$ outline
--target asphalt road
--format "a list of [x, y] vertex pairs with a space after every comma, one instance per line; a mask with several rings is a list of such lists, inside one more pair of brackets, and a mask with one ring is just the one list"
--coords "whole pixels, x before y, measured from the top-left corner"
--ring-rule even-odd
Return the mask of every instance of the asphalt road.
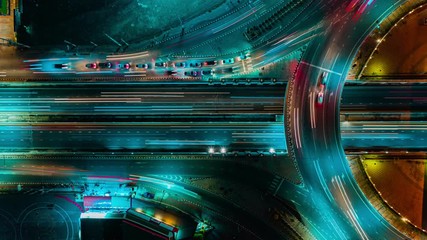
[[368, 86], [360, 85], [354, 86], [345, 86], [341, 97], [340, 114], [345, 116], [345, 121], [340, 123], [342, 141], [343, 147], [347, 149], [364, 149], [375, 148], [390, 149], [394, 148], [411, 149], [425, 149], [426, 145], [425, 141], [427, 128], [424, 121], [425, 117], [425, 107], [427, 86], [423, 85], [372, 85]]
[[[295, 80], [292, 93], [288, 93], [288, 97], [292, 98], [291, 105], [287, 107], [287, 115], [290, 119], [289, 128], [292, 134], [288, 137], [292, 141], [294, 153], [299, 165], [306, 188], [310, 193], [311, 198], [306, 198], [299, 210], [303, 215], [307, 215], [313, 231], [319, 239], [405, 239], [406, 237], [391, 226], [383, 218], [369, 202], [361, 191], [353, 177], [341, 145], [339, 127], [339, 105], [341, 92], [344, 84], [346, 72], [357, 52], [358, 47], [366, 36], [375, 26], [375, 21], [380, 20], [398, 6], [401, 1], [390, 2], [378, 0], [374, 5], [368, 6], [363, 14], [355, 18], [354, 11], [346, 13], [346, 4], [337, 5], [329, 14], [331, 23], [325, 26], [325, 34], [319, 36], [311, 42], [300, 64]], [[320, 91], [319, 82], [321, 74], [328, 71], [328, 83], [324, 90], [324, 100], [322, 104], [316, 103], [316, 97]]]
[[[320, 239], [405, 239], [404, 235], [387, 223], [361, 192], [351, 173], [341, 145], [338, 116], [340, 97], [346, 74], [361, 42], [376, 25], [376, 21], [385, 17], [403, 1], [376, 0], [375, 5], [368, 6], [364, 13], [346, 12], [346, 4], [341, 1], [331, 1], [311, 3], [302, 16], [297, 16], [299, 21], [283, 31], [281, 36], [258, 47], [249, 60], [232, 63], [228, 66], [220, 65], [218, 61], [230, 57], [237, 58], [237, 53], [215, 57], [202, 58], [191, 56], [170, 60], [160, 52], [140, 53], [136, 56], [95, 56], [59, 59], [48, 56], [44, 59], [29, 59], [19, 66], [29, 68], [25, 73], [4, 71], [0, 75], [12, 77], [17, 75], [64, 79], [81, 75], [81, 79], [97, 76], [108, 76], [112, 80], [116, 77], [150, 77], [158, 79], [171, 79], [176, 85], [179, 79], [169, 76], [166, 69], [136, 70], [129, 71], [117, 68], [118, 63], [129, 62], [147, 62], [153, 64], [157, 61], [197, 63], [207, 60], [217, 60], [217, 66], [203, 69], [215, 69], [221, 77], [233, 76], [222, 72], [226, 68], [232, 68], [233, 73], [245, 73], [245, 66], [262, 67], [280, 59], [287, 54], [309, 43], [306, 51], [300, 63], [293, 88], [288, 97], [292, 100], [285, 113], [290, 120], [288, 139], [294, 145], [292, 149], [305, 183], [299, 187], [286, 182], [277, 186], [277, 196], [292, 201], [305, 222], [315, 236]], [[35, 146], [41, 148], [54, 146], [72, 148], [71, 142], [82, 145], [99, 144], [116, 150], [131, 146], [142, 147], [137, 144], [141, 132], [134, 132], [128, 127], [119, 129], [101, 125], [102, 130], [93, 126], [89, 129], [76, 126], [60, 129], [49, 126], [43, 126], [35, 131], [31, 128], [44, 124], [32, 122], [31, 118], [39, 119], [40, 115], [51, 117], [47, 112], [56, 111], [55, 115], [68, 111], [77, 112], [76, 108], [86, 113], [91, 111], [95, 116], [100, 109], [105, 115], [109, 113], [117, 115], [117, 111], [134, 112], [128, 105], [142, 103], [142, 97], [114, 92], [91, 97], [81, 89], [75, 90], [83, 95], [70, 100], [69, 96], [54, 95], [45, 98], [28, 99], [34, 89], [28, 90], [23, 101], [11, 95], [4, 103], [4, 110], [9, 112], [5, 119], [4, 130], [5, 142], [14, 142], [10, 149], [29, 149]], [[160, 139], [159, 145], [164, 145], [165, 141], [209, 141], [204, 147], [211, 145], [210, 139], [217, 139], [220, 134], [229, 139], [234, 133], [251, 135], [257, 149], [266, 148], [279, 138], [266, 138], [273, 133], [279, 133], [270, 119], [267, 123], [267, 130], [256, 129], [254, 133], [232, 127], [221, 133], [216, 127], [224, 127], [219, 124], [211, 130], [208, 123], [203, 129], [211, 138], [202, 133], [202, 137], [195, 138], [192, 132], [183, 139], [175, 139], [178, 135], [182, 136], [182, 128], [158, 130], [159, 126], [142, 136], [145, 142], [147, 137], [154, 137], [150, 141], [159, 140], [158, 136], [152, 134], [166, 134], [172, 131], [173, 139]], [[267, 108], [258, 108], [254, 104], [263, 101], [249, 96], [260, 94], [252, 91], [247, 91], [243, 101], [239, 106], [231, 99], [221, 100], [206, 98], [214, 104], [194, 109], [194, 113], [210, 114], [219, 112], [225, 116], [231, 103], [243, 118], [245, 111], [255, 111], [261, 116]], [[89, 62], [102, 61], [108, 59], [116, 65], [115, 69], [90, 71], [84, 65]], [[170, 113], [170, 107], [181, 101], [174, 99], [157, 108], [137, 108], [138, 113], [146, 111], [152, 113], [156, 110], [165, 114]], [[319, 76], [324, 72], [328, 72], [328, 83], [324, 89], [319, 88]], [[193, 114], [186, 102], [171, 110], [177, 113], [182, 111]], [[183, 76], [185, 71], [199, 71], [198, 68], [188, 67], [184, 70], [171, 66], [177, 72], [177, 76]], [[324, 101], [321, 105], [315, 102], [320, 91], [324, 91]], [[215, 37], [203, 34], [199, 42], [206, 42]], [[34, 112], [27, 122], [20, 112]], [[55, 68], [53, 64], [68, 64], [67, 70]], [[207, 79], [202, 77], [184, 77], [189, 81]], [[222, 30], [225, 26], [220, 23], [216, 37], [220, 37]], [[12, 126], [10, 122], [18, 122], [25, 122], [24, 126]], [[115, 139], [110, 137], [114, 134], [124, 135]], [[198, 103], [194, 99], [201, 96], [190, 99], [192, 105]], [[100, 104], [95, 109], [87, 104]], [[276, 108], [272, 110], [280, 113], [282, 107]], [[109, 105], [102, 105], [102, 101], [107, 101]], [[193, 167], [181, 165], [181, 169]], [[96, 138], [91, 137], [96, 130]], [[214, 142], [220, 145], [227, 142]], [[163, 88], [155, 93], [164, 92]], [[114, 173], [119, 169], [110, 169]], [[53, 94], [60, 94], [56, 89]], [[93, 164], [90, 168], [98, 168]], [[128, 138], [136, 136], [134, 140]]]
[[281, 119], [283, 109], [284, 87], [262, 86], [178, 86], [117, 88], [109, 85], [102, 85], [95, 88], [79, 87], [9, 88], [2, 88], [0, 92], [2, 108], [2, 122], [0, 126], [0, 136], [1, 148], [6, 150], [53, 149], [77, 149], [93, 150], [97, 149], [116, 150], [122, 149], [151, 151], [155, 150], [164, 151], [184, 150], [200, 152], [206, 152], [210, 146], [218, 149], [223, 146], [229, 151], [257, 151], [268, 152], [271, 147], [279, 151], [286, 151], [283, 135], [283, 125]]

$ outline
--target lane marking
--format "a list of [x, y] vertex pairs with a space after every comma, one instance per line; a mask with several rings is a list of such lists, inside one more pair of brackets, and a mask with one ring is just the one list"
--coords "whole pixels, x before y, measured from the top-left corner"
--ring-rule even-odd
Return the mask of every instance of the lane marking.
[[342, 76], [342, 74], [338, 72], [333, 71], [329, 69], [328, 69], [315, 65], [302, 61], [301, 62], [301, 63], [315, 68], [331, 73], [336, 74], [340, 76]]

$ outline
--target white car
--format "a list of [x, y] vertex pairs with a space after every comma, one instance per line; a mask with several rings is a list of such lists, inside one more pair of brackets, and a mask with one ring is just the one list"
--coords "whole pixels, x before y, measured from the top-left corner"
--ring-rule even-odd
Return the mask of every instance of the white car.
[[321, 81], [320, 81], [322, 85], [326, 85], [327, 81], [328, 72], [327, 74], [327, 72], [323, 72], [321, 76]]
[[319, 104], [323, 104], [324, 98], [324, 93], [325, 92], [321, 91], [319, 93], [318, 91], [317, 98], [317, 103]]

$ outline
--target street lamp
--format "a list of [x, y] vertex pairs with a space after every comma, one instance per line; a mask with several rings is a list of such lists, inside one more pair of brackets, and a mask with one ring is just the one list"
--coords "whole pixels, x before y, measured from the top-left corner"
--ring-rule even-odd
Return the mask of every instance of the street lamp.
[[276, 152], [274, 148], [270, 148], [269, 151], [272, 155], [273, 154]]
[[220, 152], [223, 154], [227, 153], [226, 152], [226, 148], [225, 147], [221, 147]]

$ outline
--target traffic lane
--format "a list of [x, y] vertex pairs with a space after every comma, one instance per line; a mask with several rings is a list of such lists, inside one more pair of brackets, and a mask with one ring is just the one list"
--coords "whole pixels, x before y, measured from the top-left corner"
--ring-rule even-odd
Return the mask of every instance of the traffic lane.
[[220, 101], [224, 99], [254, 98], [259, 98], [263, 97], [267, 98], [283, 97], [284, 91], [286, 86], [258, 85], [243, 86], [233, 85], [187, 85], [189, 84], [160, 86], [152, 85], [144, 86], [128, 84], [120, 85], [100, 83], [95, 85], [91, 84], [79, 84], [78, 87], [71, 85], [56, 85], [53, 81], [51, 86], [37, 87], [36, 86], [28, 87], [9, 87], [5, 86], [0, 89], [0, 94], [1, 98], [9, 99], [28, 98], [33, 97], [35, 101], [38, 98], [62, 98], [66, 97], [73, 98], [78, 98], [121, 97], [142, 97], [157, 100], [161, 102], [162, 100], [167, 101], [178, 98], [185, 101], [187, 99], [203, 101], [214, 99]]
[[[338, 205], [341, 210], [354, 227], [356, 231], [355, 235], [362, 238], [377, 237], [404, 239], [403, 235], [391, 227], [390, 224], [384, 222], [383, 218], [369, 202], [357, 186], [357, 184], [352, 176], [346, 159], [339, 141], [337, 130], [337, 122], [330, 122], [337, 120], [335, 119], [339, 94], [343, 86], [343, 82], [337, 76], [333, 75], [337, 81], [332, 81], [332, 84], [328, 84], [327, 89], [335, 95], [321, 113], [323, 122], [327, 120], [332, 127], [329, 127], [329, 131], [324, 131], [323, 154], [324, 158], [336, 161], [336, 164], [331, 164], [323, 165], [322, 170], [324, 170], [325, 179], [328, 182], [340, 182], [329, 187], [330, 191], [335, 194]], [[342, 45], [341, 51], [337, 52], [336, 56], [331, 68], [335, 72], [344, 74], [349, 67], [352, 61], [352, 56], [356, 53], [358, 44], [360, 44], [364, 38], [375, 26], [375, 19], [380, 18], [391, 11], [399, 5], [396, 3], [391, 4], [383, 1], [383, 5], [378, 4], [376, 8], [370, 8], [362, 18], [352, 22], [347, 21], [347, 28], [344, 32], [349, 30], [353, 32], [361, 31], [360, 34], [346, 34], [340, 31], [334, 31], [338, 36], [339, 43], [328, 42], [332, 44]], [[341, 177], [337, 181], [337, 175]], [[370, 16], [372, 14], [376, 15], [377, 17]], [[348, 35], [348, 39], [343, 38]], [[348, 188], [342, 187], [347, 185]], [[351, 47], [345, 47], [346, 45]]]
[[203, 113], [209, 112], [220, 113], [238, 112], [249, 113], [280, 113], [283, 103], [284, 87], [259, 86], [253, 87], [245, 86], [241, 87], [233, 86], [213, 86], [209, 87], [195, 87], [185, 88], [181, 87], [157, 88], [149, 88], [115, 89], [101, 87], [91, 88], [31, 88], [3, 88], [0, 92], [0, 102], [3, 106], [2, 111], [18, 114], [25, 114], [29, 112], [38, 112], [38, 114], [65, 114], [69, 112], [86, 114], [91, 113], [98, 114], [116, 112], [121, 114], [130, 113], [146, 114], [150, 115], [154, 114]]
[[[322, 71], [311, 64], [316, 55], [321, 53], [320, 44], [315, 44], [307, 49], [307, 57], [300, 65], [295, 77], [296, 81], [292, 94], [294, 103], [289, 108], [293, 123], [291, 130], [295, 145], [294, 150], [297, 159], [303, 159], [303, 164], [299, 164], [300, 171], [312, 199], [315, 199], [315, 204], [309, 200], [300, 199], [300, 205], [296, 208], [304, 216], [308, 216], [309, 227], [311, 231], [316, 237], [324, 239], [349, 238], [356, 234], [354, 228], [343, 216], [337, 208], [334, 201], [330, 199], [330, 194], [323, 170], [319, 165], [328, 162], [321, 159], [324, 153], [317, 148], [318, 142], [323, 142], [322, 131], [321, 126], [311, 124], [312, 116], [314, 116], [321, 119], [316, 120], [317, 124], [323, 124], [322, 117], [319, 113], [322, 109], [322, 106], [318, 106], [315, 101], [311, 92], [317, 91], [319, 77]], [[326, 41], [324, 38], [317, 41]], [[306, 81], [299, 80], [304, 78]], [[316, 130], [316, 134], [312, 133]]]
[[[28, 154], [14, 154], [5, 156], [2, 160], [5, 169], [11, 170], [17, 173], [21, 170], [22, 175], [37, 175], [44, 174], [50, 176], [67, 176], [66, 181], [72, 179], [76, 181], [81, 181], [82, 177], [117, 177], [126, 178], [131, 175], [159, 177], [165, 180], [163, 177], [168, 176], [182, 176], [207, 177], [212, 176], [231, 181], [235, 181], [242, 184], [247, 184], [261, 191], [266, 191], [270, 185], [274, 177], [272, 173], [260, 169], [252, 165], [248, 158], [242, 157], [198, 155], [190, 155], [186, 154], [174, 155], [150, 155], [130, 154], [124, 155], [119, 153], [113, 154], [93, 153], [95, 154], [52, 154], [48, 155]], [[284, 184], [290, 188], [294, 188], [295, 185], [285, 182]], [[284, 161], [290, 159], [285, 155]]]
[[[330, 106], [328, 103], [329, 98], [326, 98], [322, 106], [319, 106], [320, 111], [315, 111], [314, 114], [317, 118], [319, 123], [315, 129], [311, 123], [310, 112], [314, 112], [308, 107], [301, 109], [307, 98], [302, 92], [309, 92], [309, 88], [302, 85], [306, 82], [313, 82], [314, 76], [308, 77], [302, 73], [299, 77], [297, 72], [296, 82], [300, 85], [294, 87], [296, 94], [296, 98], [301, 101], [296, 104], [301, 113], [298, 119], [296, 116], [293, 120], [296, 125], [291, 130], [296, 132], [296, 145], [303, 146], [311, 152], [304, 152], [303, 159], [307, 159], [307, 164], [302, 168], [309, 168], [314, 160], [314, 166], [318, 162], [319, 167], [315, 168], [302, 170], [304, 179], [313, 184], [313, 189], [323, 189], [322, 196], [319, 200], [323, 200], [322, 205], [328, 208], [333, 217], [334, 222], [329, 223], [330, 229], [336, 234], [335, 238], [347, 238], [364, 237], [365, 232], [358, 221], [351, 221], [354, 217], [351, 207], [347, 207], [343, 201], [336, 202], [342, 204], [345, 208], [337, 207], [328, 185], [337, 172], [341, 173], [339, 160], [336, 165], [323, 159], [331, 159], [331, 146], [335, 147], [334, 141], [336, 141], [333, 127], [327, 131], [325, 128], [325, 121], [330, 125], [334, 126], [335, 112], [336, 104], [332, 96]], [[343, 34], [342, 28], [334, 28], [334, 33], [339, 34], [338, 38], [331, 37], [331, 39], [325, 42], [331, 45], [321, 46], [325, 51], [314, 58], [321, 42], [317, 42], [313, 47], [308, 49], [309, 53], [306, 54], [308, 60], [302, 59], [315, 69], [316, 74], [320, 68], [329, 70], [330, 66], [335, 67], [335, 72], [340, 73], [342, 69], [336, 69], [346, 64], [346, 60], [339, 60], [337, 53], [344, 56], [353, 50], [351, 48], [345, 49], [338, 41], [342, 41], [347, 34]], [[338, 92], [340, 91], [336, 84], [328, 84], [326, 91], [326, 96], [330, 96], [329, 93], [334, 93], [336, 98]], [[298, 127], [299, 121], [307, 121], [305, 125], [301, 124], [305, 129]], [[320, 145], [325, 144], [326, 146], [316, 146], [311, 143], [317, 142]], [[304, 137], [299, 134], [299, 130], [305, 132]], [[344, 159], [344, 156], [338, 156], [335, 160]], [[320, 222], [324, 220], [319, 217], [316, 222]], [[297, 150], [297, 156], [301, 154], [301, 150]], [[352, 215], [346, 215], [347, 211], [351, 211]], [[363, 38], [355, 33], [349, 37], [356, 35], [360, 38]], [[325, 67], [325, 58], [329, 67]], [[307, 141], [300, 142], [307, 137]], [[345, 24], [348, 20], [340, 22]], [[327, 115], [322, 112], [327, 110]], [[313, 137], [312, 142], [308, 140]], [[344, 172], [349, 171], [344, 168]], [[319, 124], [322, 129], [319, 130]], [[320, 56], [324, 56], [323, 60]], [[312, 59], [320, 59], [315, 61]], [[362, 198], [362, 202], [366, 200]], [[316, 147], [321, 148], [316, 150]], [[376, 235], [376, 232], [371, 233]], [[397, 234], [393, 232], [392, 235]], [[374, 218], [376, 217], [374, 212]], [[306, 81], [300, 80], [305, 79]]]
[[284, 132], [283, 124], [279, 122], [275, 123], [195, 123], [191, 124], [183, 123], [148, 123], [128, 124], [124, 123], [108, 124], [78, 124], [74, 123], [64, 124], [34, 124], [30, 126], [0, 126], [0, 140], [2, 149], [27, 149], [31, 148], [42, 149], [107, 149], [111, 150], [130, 149], [147, 149], [154, 150], [159, 149], [170, 151], [187, 149], [205, 152], [209, 147], [213, 147], [217, 150], [221, 147], [225, 147], [226, 151], [245, 150], [268, 152], [271, 147], [279, 151], [284, 150], [285, 145], [283, 136]]
[[388, 149], [397, 148], [424, 148], [427, 146], [425, 142], [427, 127], [423, 122], [417, 121], [412, 121], [411, 124], [407, 124], [400, 122], [374, 122], [370, 121], [368, 122], [345, 122], [341, 123], [341, 133], [342, 143], [344, 148], [376, 148], [383, 147]]
[[374, 110], [387, 109], [391, 110], [395, 109], [404, 110], [423, 110], [427, 99], [425, 96], [427, 92], [427, 86], [422, 85], [404, 86], [385, 85], [375, 86], [365, 86], [362, 85], [358, 86], [344, 86], [341, 101], [341, 110], [349, 110], [370, 109]]

